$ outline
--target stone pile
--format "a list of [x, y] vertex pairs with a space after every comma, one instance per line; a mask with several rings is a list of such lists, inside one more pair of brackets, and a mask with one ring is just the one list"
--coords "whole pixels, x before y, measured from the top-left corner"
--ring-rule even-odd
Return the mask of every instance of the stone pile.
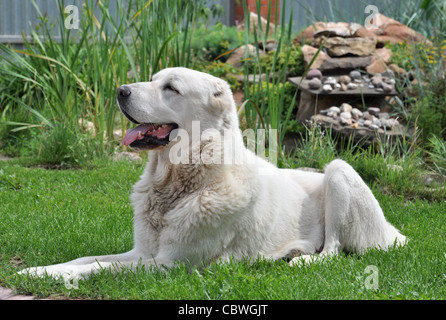
[[391, 70], [387, 70], [380, 74], [375, 75], [371, 77], [368, 75], [362, 75], [360, 71], [355, 70], [351, 71], [348, 75], [323, 77], [321, 71], [317, 69], [312, 69], [307, 73], [306, 80], [309, 80], [308, 87], [312, 90], [318, 90], [322, 89], [323, 92], [330, 93], [335, 90], [346, 91], [364, 87], [371, 89], [375, 89], [376, 92], [391, 93], [395, 88], [395, 80]]
[[313, 41], [318, 36], [325, 35], [332, 35], [344, 37], [357, 37], [370, 38], [376, 40], [378, 47], [383, 47], [386, 42], [397, 43], [406, 41], [413, 42], [426, 42], [428, 41], [424, 36], [407, 26], [395, 20], [378, 13], [371, 27], [363, 26], [357, 23], [335, 22], [324, 22], [320, 21], [314, 23], [302, 31], [294, 40], [294, 44], [299, 44], [305, 41]]
[[380, 108], [374, 107], [370, 107], [365, 111], [363, 112], [347, 103], [343, 103], [340, 107], [334, 106], [319, 112], [321, 114], [331, 118], [344, 126], [350, 126], [354, 128], [365, 127], [374, 130], [380, 129], [392, 130], [394, 127], [399, 125], [398, 120], [390, 117], [389, 113], [385, 112], [381, 112]]
[[[379, 14], [377, 20], [377, 27], [373, 29], [367, 28], [357, 23], [333, 22], [317, 22], [306, 29], [295, 38], [294, 43], [297, 44], [305, 43], [302, 47], [305, 68], [309, 65], [316, 53], [318, 54], [310, 68], [320, 70], [325, 74], [330, 72], [337, 73], [341, 72], [346, 73], [352, 70], [361, 69], [372, 75], [381, 73], [388, 69], [392, 70], [396, 73], [404, 73], [405, 71], [397, 65], [391, 63], [392, 51], [384, 46], [386, 40], [394, 43], [403, 41], [428, 42], [424, 37], [406, 26], [394, 20]], [[320, 46], [323, 49], [317, 53]]]

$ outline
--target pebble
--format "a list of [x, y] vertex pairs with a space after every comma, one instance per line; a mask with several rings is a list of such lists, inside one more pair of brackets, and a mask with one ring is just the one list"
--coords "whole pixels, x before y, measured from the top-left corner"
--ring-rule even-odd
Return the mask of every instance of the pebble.
[[393, 86], [389, 84], [385, 83], [382, 86], [383, 91], [386, 92], [391, 92], [393, 90]]
[[356, 108], [352, 108], [352, 111], [351, 109], [352, 116], [359, 118], [363, 116], [363, 114], [360, 110]]
[[378, 76], [374, 76], [373, 78], [372, 76], [371, 83], [374, 87], [378, 88], [382, 87], [383, 79], [383, 78]]
[[356, 83], [350, 82], [352, 83], [347, 84], [347, 89], [352, 90], [358, 88], [358, 85]]
[[352, 116], [351, 112], [341, 112], [340, 114], [340, 118], [345, 119], [351, 119], [352, 117]]
[[361, 73], [359, 71], [353, 70], [355, 71], [351, 71], [349, 74], [349, 77], [354, 80], [355, 79], [361, 79]]
[[382, 124], [387, 128], [392, 128], [398, 125], [399, 125], [399, 123], [397, 119], [388, 119]]
[[339, 120], [342, 125], [350, 125], [352, 124], [352, 120], [350, 119], [345, 118], [341, 117], [340, 118]]
[[347, 91], [348, 89], [346, 84], [344, 83], [342, 83], [340, 84], [341, 88], [339, 88], [343, 91]]
[[344, 76], [340, 76], [338, 79], [338, 81], [342, 84], [347, 84], [351, 82], [351, 78], [347, 75], [342, 75]]
[[340, 111], [343, 112], [348, 112], [348, 113], [352, 112], [352, 108], [353, 109], [351, 105], [347, 103], [342, 103], [342, 105], [340, 107]]
[[395, 76], [393, 71], [389, 69], [388, 69], [383, 72], [381, 74], [382, 77], [394, 78]]
[[380, 108], [374, 107], [370, 107], [366, 109], [368, 110], [363, 112], [357, 108], [352, 107], [349, 103], [342, 103], [340, 107], [335, 106], [331, 106], [330, 108], [320, 111], [321, 114], [325, 114], [333, 119], [338, 120], [340, 124], [347, 126], [352, 126], [353, 128], [362, 127], [367, 127], [371, 129], [376, 130], [380, 128], [391, 129], [400, 124], [397, 119], [391, 118], [389, 113], [385, 112], [381, 112]]
[[377, 119], [373, 121], [372, 124], [373, 125], [377, 126], [378, 128], [382, 126], [382, 121], [378, 119]]
[[322, 90], [325, 92], [331, 92], [333, 90], [332, 86], [328, 84], [324, 84], [322, 87]]
[[333, 106], [329, 108], [328, 111], [331, 112], [338, 113], [338, 115], [341, 111], [341, 110], [340, 108], [336, 106]]
[[322, 80], [322, 72], [320, 70], [316, 69], [312, 69], [309, 71], [308, 72], [306, 76], [306, 79], [311, 80], [309, 79], [318, 78], [320, 80]]
[[319, 78], [315, 77], [311, 79], [308, 84], [310, 89], [315, 90], [319, 90], [321, 88], [322, 84], [321, 80]]
[[324, 84], [328, 84], [332, 86], [335, 86], [337, 82], [335, 78], [331, 77], [328, 77], [324, 82]]
[[390, 118], [390, 116], [388, 112], [381, 112], [378, 114], [378, 118], [382, 120], [386, 120]]
[[369, 114], [376, 116], [380, 113], [380, 109], [375, 107], [370, 107], [366, 110], [370, 113]]

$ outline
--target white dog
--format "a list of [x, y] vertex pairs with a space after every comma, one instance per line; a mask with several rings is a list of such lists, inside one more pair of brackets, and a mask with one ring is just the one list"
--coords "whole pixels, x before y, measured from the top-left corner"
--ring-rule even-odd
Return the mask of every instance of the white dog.
[[[324, 174], [298, 170], [280, 169], [245, 148], [231, 91], [226, 82], [207, 74], [183, 68], [168, 68], [155, 75], [152, 82], [125, 85], [118, 88], [118, 104], [127, 118], [140, 126], [128, 131], [123, 143], [137, 149], [151, 150], [146, 168], [139, 182], [135, 185], [131, 198], [134, 208], [134, 248], [129, 252], [117, 255], [86, 257], [62, 264], [22, 270], [22, 274], [62, 276], [86, 276], [103, 268], [116, 271], [137, 266], [172, 266], [177, 260], [197, 264], [210, 261], [262, 257], [275, 259], [294, 257], [290, 264], [344, 251], [362, 252], [371, 247], [384, 249], [405, 243], [405, 237], [387, 221], [375, 197], [353, 168], [342, 160], [336, 160], [327, 165]], [[194, 123], [199, 125], [199, 134], [194, 133]]]

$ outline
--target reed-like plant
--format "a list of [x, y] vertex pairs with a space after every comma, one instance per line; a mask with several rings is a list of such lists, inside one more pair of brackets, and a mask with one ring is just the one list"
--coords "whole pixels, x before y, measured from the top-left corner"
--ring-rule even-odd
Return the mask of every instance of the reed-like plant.
[[[43, 15], [35, 1], [31, 0], [42, 22], [31, 31], [29, 38], [24, 36], [25, 46], [24, 50], [13, 50], [6, 46], [0, 44], [0, 73], [2, 77], [0, 88], [1, 134], [6, 136], [28, 129], [39, 128], [43, 136], [47, 136], [48, 131], [59, 130], [66, 132], [74, 132], [74, 138], [78, 129], [88, 121], [93, 123], [97, 149], [96, 154], [107, 154], [107, 146], [113, 139], [113, 133], [117, 124], [125, 131], [128, 123], [121, 115], [116, 105], [116, 87], [129, 82], [149, 81], [154, 73], [166, 67], [180, 66], [189, 67], [193, 65], [194, 57], [191, 46], [195, 28], [209, 19], [212, 12], [204, 7], [205, 0], [193, 1], [168, 0], [164, 1], [142, 0], [115, 1], [105, 0], [85, 0], [80, 11], [80, 22], [78, 31], [65, 28], [66, 4], [65, 0], [57, 0], [59, 14], [55, 22], [50, 21]], [[52, 150], [41, 146], [52, 139], [41, 139], [39, 150]]]
[[[292, 12], [287, 25], [283, 19], [278, 26], [278, 16], [281, 11], [278, 2], [269, 3], [266, 24], [262, 26], [260, 14], [257, 21], [252, 21], [249, 10], [247, 8], [246, 1], [243, 1], [243, 5], [245, 14], [245, 22], [246, 30], [252, 30], [256, 52], [253, 57], [248, 56], [248, 50], [246, 50], [245, 60], [250, 61], [250, 65], [254, 65], [253, 72], [253, 77], [249, 78], [249, 65], [245, 63], [244, 92], [245, 97], [244, 112], [248, 127], [255, 128], [270, 129], [277, 130], [278, 135], [277, 140], [279, 148], [284, 137], [287, 122], [290, 118], [295, 98], [290, 106], [284, 106], [284, 102], [285, 88], [284, 84], [287, 80], [287, 66], [293, 47], [291, 38], [293, 19]], [[274, 17], [274, 35], [270, 37], [277, 42], [277, 48], [273, 56], [271, 65], [267, 66], [262, 66], [261, 59], [260, 48], [264, 48], [270, 34], [271, 22]], [[261, 2], [257, 0], [256, 5], [257, 12], [261, 12]], [[252, 42], [248, 32], [246, 34], [246, 46]], [[280, 56], [285, 56], [284, 63], [280, 64], [278, 62]], [[282, 6], [282, 16], [285, 17], [284, 11], [285, 5]], [[287, 115], [283, 120], [284, 111]], [[259, 75], [264, 75], [265, 80]], [[271, 16], [274, 10], [275, 16]]]

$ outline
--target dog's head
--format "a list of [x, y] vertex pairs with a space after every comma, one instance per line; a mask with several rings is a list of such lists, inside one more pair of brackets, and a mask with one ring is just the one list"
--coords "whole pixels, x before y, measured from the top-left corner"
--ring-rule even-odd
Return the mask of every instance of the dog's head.
[[139, 126], [128, 131], [123, 141], [123, 145], [129, 145], [133, 148], [146, 150], [153, 149], [168, 145], [172, 139], [172, 133], [177, 129], [182, 129], [192, 135], [192, 121], [199, 121], [201, 132], [207, 129], [215, 129], [222, 132], [226, 129], [238, 129], [238, 121], [235, 105], [229, 85], [224, 81], [208, 74], [184, 68], [167, 68], [154, 75], [151, 82], [143, 82], [124, 85], [118, 88], [118, 105], [125, 116], [132, 122]]

